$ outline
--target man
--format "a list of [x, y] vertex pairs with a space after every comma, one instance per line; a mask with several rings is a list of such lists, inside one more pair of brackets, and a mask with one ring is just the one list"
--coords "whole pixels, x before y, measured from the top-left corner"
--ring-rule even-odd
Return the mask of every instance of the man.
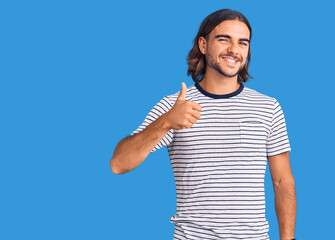
[[174, 239], [269, 239], [268, 233], [269, 227], [265, 214], [264, 178], [268, 159], [275, 192], [275, 203], [281, 240], [294, 239], [296, 208], [295, 183], [290, 167], [289, 153], [291, 149], [288, 139], [284, 114], [277, 100], [244, 86], [249, 77], [248, 68], [250, 61], [250, 43], [252, 30], [248, 21], [241, 13], [227, 9], [223, 9], [210, 14], [202, 23], [194, 41], [194, 45], [188, 56], [188, 75], [192, 76], [195, 84], [188, 88], [183, 82], [181, 91], [165, 97], [154, 106], [141, 125], [133, 133], [118, 144], [110, 163], [113, 172], [121, 175], [139, 166], [149, 154], [167, 145], [175, 177], [177, 192], [177, 213], [169, 220], [175, 224]]

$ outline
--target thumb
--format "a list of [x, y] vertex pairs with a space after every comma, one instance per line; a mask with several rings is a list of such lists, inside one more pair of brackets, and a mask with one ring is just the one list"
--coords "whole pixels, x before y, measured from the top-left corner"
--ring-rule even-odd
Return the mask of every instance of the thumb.
[[178, 100], [185, 100], [185, 97], [187, 89], [186, 85], [183, 81], [182, 84], [182, 88], [177, 99]]

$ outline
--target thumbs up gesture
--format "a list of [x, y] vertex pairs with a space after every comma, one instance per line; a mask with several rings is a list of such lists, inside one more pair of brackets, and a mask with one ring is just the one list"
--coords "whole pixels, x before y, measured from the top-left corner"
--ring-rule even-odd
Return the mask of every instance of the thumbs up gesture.
[[169, 124], [172, 129], [178, 130], [186, 128], [191, 128], [197, 121], [201, 116], [200, 112], [203, 108], [198, 104], [194, 102], [190, 101], [185, 101], [185, 97], [187, 89], [186, 85], [183, 81], [182, 84], [182, 88], [176, 101], [173, 107], [166, 113], [166, 117]]

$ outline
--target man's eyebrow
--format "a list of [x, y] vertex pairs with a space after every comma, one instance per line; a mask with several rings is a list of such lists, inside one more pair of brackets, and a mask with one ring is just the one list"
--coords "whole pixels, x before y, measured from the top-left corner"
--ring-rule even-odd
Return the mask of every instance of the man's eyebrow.
[[[222, 35], [216, 35], [215, 38], [221, 38], [222, 37], [231, 39], [231, 36], [227, 35], [220, 34]], [[246, 38], [242, 38], [238, 40], [242, 41], [246, 41], [250, 43], [250, 40]]]

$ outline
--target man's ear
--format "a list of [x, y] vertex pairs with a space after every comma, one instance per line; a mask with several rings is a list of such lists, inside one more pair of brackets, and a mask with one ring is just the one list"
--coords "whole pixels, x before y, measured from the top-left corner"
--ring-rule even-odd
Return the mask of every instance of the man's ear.
[[198, 44], [199, 48], [203, 55], [204, 54], [205, 56], [207, 49], [207, 42], [205, 38], [201, 36], [200, 36], [198, 40]]

